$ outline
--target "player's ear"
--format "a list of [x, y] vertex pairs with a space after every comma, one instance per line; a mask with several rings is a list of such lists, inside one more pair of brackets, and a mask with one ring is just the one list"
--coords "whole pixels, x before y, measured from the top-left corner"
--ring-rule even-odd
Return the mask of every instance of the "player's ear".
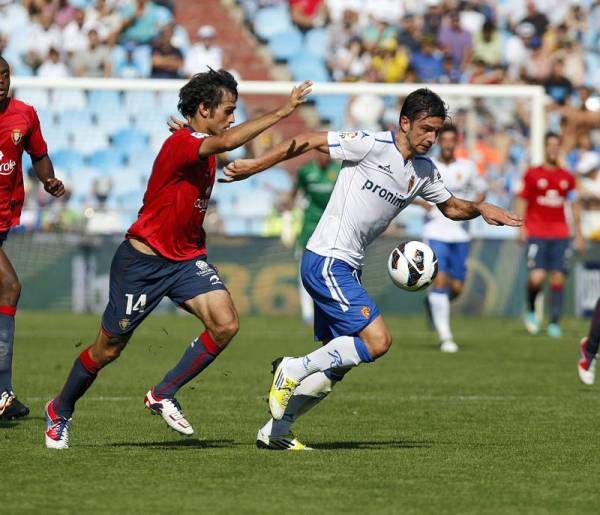
[[203, 119], [204, 118], [209, 118], [211, 115], [211, 109], [207, 107], [204, 103], [200, 103], [197, 111]]
[[399, 122], [400, 130], [405, 133], [409, 131], [411, 123], [408, 117], [406, 116], [400, 116]]

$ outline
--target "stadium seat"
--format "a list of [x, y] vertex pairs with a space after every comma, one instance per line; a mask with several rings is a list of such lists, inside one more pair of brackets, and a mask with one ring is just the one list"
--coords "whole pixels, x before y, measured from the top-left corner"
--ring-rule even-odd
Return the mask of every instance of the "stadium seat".
[[305, 51], [314, 55], [317, 55], [323, 58], [327, 57], [328, 47], [328, 42], [329, 38], [327, 30], [323, 28], [315, 28], [305, 33], [304, 47]]
[[54, 125], [42, 125], [42, 131], [45, 140], [51, 153], [52, 149], [65, 148], [69, 146], [71, 141], [70, 135], [69, 133]]
[[46, 109], [50, 106], [49, 90], [42, 88], [27, 88], [23, 87], [18, 89], [15, 94], [16, 98], [33, 106], [37, 109]]
[[151, 62], [151, 47], [148, 45], [140, 45], [135, 48], [133, 54], [134, 62], [135, 62], [143, 77], [149, 77], [150, 75], [152, 65]]
[[187, 31], [183, 25], [176, 24], [173, 33], [172, 44], [180, 49], [185, 56], [190, 48], [189, 36]]
[[306, 53], [301, 53], [288, 61], [288, 66], [294, 80], [311, 80], [315, 82], [326, 82], [330, 80], [329, 73], [325, 65], [323, 58], [317, 55]]
[[68, 109], [58, 113], [57, 118], [57, 126], [60, 130], [70, 134], [73, 134], [80, 130], [84, 130], [92, 125], [92, 116], [90, 110], [78, 109]]
[[163, 91], [159, 92], [158, 97], [158, 103], [160, 107], [160, 111], [167, 116], [169, 115], [178, 113], [177, 107], [179, 100], [179, 93], [177, 89], [172, 91]]
[[67, 147], [58, 149], [53, 151], [51, 146], [49, 154], [55, 167], [66, 170], [70, 173], [77, 174], [80, 169], [84, 167], [84, 159], [82, 154], [76, 150]]
[[116, 71], [120, 69], [126, 59], [126, 48], [122, 45], [115, 45], [111, 51], [111, 63], [114, 76]]
[[91, 198], [92, 185], [95, 179], [99, 178], [101, 175], [95, 168], [82, 167], [72, 174], [71, 177], [70, 186], [72, 190], [72, 195], [76, 203], [84, 204]]
[[24, 173], [25, 173], [29, 172], [27, 171], [33, 168], [31, 156], [26, 152], [23, 152], [22, 157], [22, 169]]
[[56, 112], [58, 112], [69, 109], [86, 109], [87, 105], [87, 101], [84, 92], [81, 90], [65, 89], [56, 89], [52, 91], [50, 107]]
[[273, 167], [266, 172], [257, 176], [261, 190], [262, 189], [273, 192], [286, 192], [292, 189], [292, 180], [289, 173], [285, 169], [278, 167]]
[[318, 95], [314, 97], [315, 105], [320, 117], [321, 121], [329, 123], [333, 127], [343, 127], [349, 99], [347, 95]]
[[173, 15], [171, 11], [166, 7], [162, 5], [156, 5], [155, 10], [157, 15], [158, 23], [159, 27], [162, 28], [173, 20]]
[[139, 91], [133, 90], [129, 90], [124, 92], [124, 105], [126, 113], [135, 114], [141, 113], [142, 114], [155, 110], [157, 99], [156, 92], [144, 90]]
[[41, 126], [44, 136], [47, 136], [47, 132], [56, 129], [56, 118], [55, 114], [50, 109], [46, 108], [40, 108], [35, 105], [36, 110]]
[[106, 134], [109, 135], [123, 129], [131, 126], [131, 119], [129, 115], [121, 110], [117, 111], [113, 110], [98, 111], [94, 116], [96, 126]]
[[112, 175], [115, 171], [124, 165], [124, 155], [117, 149], [108, 148], [104, 149], [98, 150], [88, 157], [87, 161], [90, 166], [99, 170], [105, 174]]
[[109, 146], [108, 137], [101, 128], [92, 125], [90, 126], [79, 130], [73, 134], [73, 144], [75, 148], [85, 155], [89, 155], [96, 151]]
[[128, 166], [136, 170], [140, 176], [149, 177], [151, 172], [156, 154], [148, 145], [143, 149], [138, 149], [127, 153], [126, 155]]
[[148, 148], [149, 138], [146, 133], [134, 128], [125, 128], [111, 135], [112, 144], [118, 149], [124, 153], [127, 153]]
[[137, 129], [150, 134], [154, 132], [159, 131], [166, 136], [165, 132], [167, 129], [168, 114], [163, 113], [162, 110], [155, 110], [149, 110], [132, 115], [133, 124]]
[[92, 90], [88, 92], [88, 100], [89, 108], [92, 113], [96, 114], [110, 112], [114, 115], [119, 113], [122, 107], [122, 105], [119, 91], [113, 90]]
[[268, 7], [259, 10], [254, 19], [254, 29], [257, 36], [265, 42], [275, 35], [287, 32], [290, 32], [294, 30], [287, 5], [282, 5], [278, 6]]
[[295, 28], [289, 32], [283, 32], [275, 35], [269, 39], [268, 45], [272, 55], [276, 61], [287, 61], [296, 55], [301, 52], [303, 43], [302, 35], [299, 30]]

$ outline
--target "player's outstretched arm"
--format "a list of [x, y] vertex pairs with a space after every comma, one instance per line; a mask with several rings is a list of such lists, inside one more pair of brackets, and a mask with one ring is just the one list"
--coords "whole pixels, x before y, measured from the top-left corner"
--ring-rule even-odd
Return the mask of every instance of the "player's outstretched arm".
[[52, 163], [48, 155], [46, 155], [40, 159], [33, 161], [33, 167], [39, 180], [41, 181], [44, 186], [45, 191], [55, 197], [60, 197], [66, 192], [63, 183], [54, 176], [54, 171]]
[[452, 196], [446, 201], [436, 205], [445, 216], [453, 220], [469, 220], [481, 216], [488, 224], [493, 225], [500, 226], [504, 225], [518, 227], [522, 225], [523, 221], [521, 217], [492, 204], [485, 202], [476, 203]]
[[243, 180], [255, 174], [265, 170], [278, 163], [303, 154], [311, 150], [316, 149], [325, 153], [329, 153], [327, 136], [327, 132], [315, 132], [311, 133], [303, 133], [297, 136], [284, 141], [274, 147], [261, 156], [251, 159], [244, 159], [236, 160], [228, 165], [224, 170], [225, 178], [219, 179], [220, 182], [231, 182]]
[[206, 138], [202, 143], [199, 150], [199, 155], [203, 157], [231, 150], [236, 148], [246, 143], [268, 128], [290, 115], [297, 107], [306, 102], [307, 97], [311, 91], [312, 82], [305, 81], [293, 89], [285, 104], [278, 108], [257, 118], [245, 122], [226, 131], [222, 134]]

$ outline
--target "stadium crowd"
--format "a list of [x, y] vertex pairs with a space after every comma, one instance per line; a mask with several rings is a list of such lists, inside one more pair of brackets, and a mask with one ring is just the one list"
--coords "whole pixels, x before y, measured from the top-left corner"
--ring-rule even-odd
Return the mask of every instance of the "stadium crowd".
[[[322, 63], [326, 80], [348, 81], [456, 83], [465, 84], [542, 84], [547, 94], [547, 127], [562, 134], [566, 166], [581, 175], [580, 188], [588, 210], [597, 210], [600, 179], [596, 163], [600, 146], [600, 96], [600, 0], [571, 0], [557, 3], [546, 0], [461, 1], [457, 0], [381, 0], [370, 2], [358, 0], [238, 0], [250, 28], [276, 55], [282, 40], [266, 38], [259, 24], [260, 14], [268, 12], [286, 16], [290, 28], [282, 41], [292, 42], [294, 30], [302, 42], [319, 41], [323, 44], [301, 49], [315, 69]], [[190, 31], [175, 22], [173, 1], [139, 0], [0, 0], [0, 53], [10, 62], [14, 75], [169, 78], [188, 77], [208, 66], [236, 68], [235, 56], [225, 54], [218, 44], [217, 29], [207, 24]], [[452, 112], [462, 143], [461, 154], [475, 160], [490, 186], [493, 201], [510, 206], [528, 160], [528, 107], [525, 102], [503, 99], [480, 99], [474, 102], [461, 104]], [[343, 103], [342, 119], [321, 112], [321, 119], [333, 127], [385, 129], [395, 124], [402, 99], [384, 99], [360, 94]], [[294, 81], [293, 58], [284, 57]], [[271, 29], [282, 21], [269, 17]], [[107, 189], [106, 182], [95, 188]]]

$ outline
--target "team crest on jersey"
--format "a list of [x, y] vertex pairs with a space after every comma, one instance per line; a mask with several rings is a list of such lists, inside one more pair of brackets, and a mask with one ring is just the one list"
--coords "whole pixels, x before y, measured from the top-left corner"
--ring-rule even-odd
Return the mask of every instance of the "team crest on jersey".
[[370, 317], [371, 311], [369, 307], [367, 306], [363, 306], [361, 309], [361, 315], [366, 319], [368, 319]]
[[124, 331], [126, 330], [130, 323], [130, 320], [126, 318], [124, 318], [119, 321], [119, 327]]
[[561, 180], [559, 184], [561, 189], [565, 190], [568, 189], [569, 184], [567, 180]]
[[548, 187], [548, 180], [544, 178], [540, 178], [537, 182], [537, 187], [540, 189], [544, 189]]
[[348, 132], [343, 132], [339, 133], [339, 138], [348, 141], [358, 139], [359, 135], [359, 132], [354, 131], [350, 131]]
[[411, 176], [409, 179], [407, 189], [407, 193], [411, 191], [415, 183], [415, 177], [416, 176], [412, 175]]
[[190, 134], [192, 135], [191, 136], [197, 139], [202, 139], [207, 137], [209, 135], [202, 133], [198, 132], [194, 132]]
[[12, 129], [11, 134], [11, 138], [14, 144], [17, 145], [21, 142], [22, 138], [22, 134], [21, 129], [16, 128], [18, 129]]

